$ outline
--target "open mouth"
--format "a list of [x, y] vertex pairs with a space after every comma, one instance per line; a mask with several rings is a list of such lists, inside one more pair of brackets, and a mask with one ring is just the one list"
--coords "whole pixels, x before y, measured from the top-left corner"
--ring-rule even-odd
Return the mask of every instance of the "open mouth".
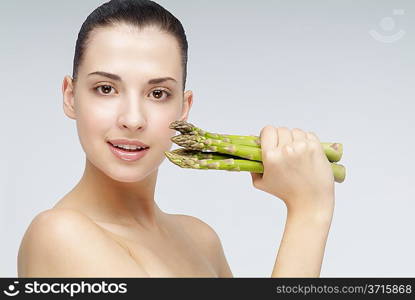
[[111, 144], [113, 143], [108, 142], [106, 142], [110, 145], [115, 148], [121, 150], [119, 151], [130, 152], [138, 152], [149, 149], [149, 147], [147, 147], [136, 149], [127, 149]]

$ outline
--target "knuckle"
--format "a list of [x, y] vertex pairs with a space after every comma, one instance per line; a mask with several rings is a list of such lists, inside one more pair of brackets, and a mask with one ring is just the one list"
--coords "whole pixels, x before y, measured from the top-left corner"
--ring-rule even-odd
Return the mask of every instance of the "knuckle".
[[262, 130], [273, 130], [274, 128], [275, 127], [269, 124], [265, 126], [264, 126]]
[[298, 140], [293, 142], [293, 148], [296, 155], [301, 155], [306, 152], [308, 151], [308, 147], [306, 142], [302, 140]]
[[286, 132], [290, 130], [289, 128], [282, 126], [283, 127], [279, 127], [276, 129], [282, 132]]
[[319, 138], [318, 137], [314, 132], [310, 131], [311, 132], [307, 132], [307, 136], [311, 139], [319, 141]]
[[315, 140], [311, 140], [309, 143], [310, 147], [310, 149], [314, 150], [312, 151], [317, 151], [321, 149], [321, 144]]
[[294, 133], [301, 134], [305, 134], [305, 133], [302, 129], [298, 128], [293, 128], [292, 131]]
[[259, 137], [260, 139], [265, 137], [264, 136], [264, 135], [272, 133], [274, 130], [275, 132], [275, 127], [271, 125], [270, 126], [269, 124], [265, 126], [261, 129]]
[[293, 146], [295, 149], [296, 150], [301, 150], [306, 148], [307, 146], [307, 145], [306, 141], [300, 140], [295, 141], [293, 142]]
[[290, 155], [294, 154], [294, 150], [292, 146], [288, 144], [287, 144], [283, 146], [282, 149], [282, 150], [285, 154]]
[[290, 129], [286, 127], [278, 127], [277, 129], [277, 133], [278, 137], [280, 137], [284, 138], [292, 136], [292, 133]]

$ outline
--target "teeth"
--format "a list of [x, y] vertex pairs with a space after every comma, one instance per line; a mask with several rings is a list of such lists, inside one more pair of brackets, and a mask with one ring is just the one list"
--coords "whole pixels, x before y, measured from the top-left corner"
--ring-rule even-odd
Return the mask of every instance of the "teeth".
[[124, 149], [131, 150], [138, 150], [136, 149], [140, 150], [146, 148], [144, 147], [133, 145], [125, 145], [115, 144], [113, 145]]

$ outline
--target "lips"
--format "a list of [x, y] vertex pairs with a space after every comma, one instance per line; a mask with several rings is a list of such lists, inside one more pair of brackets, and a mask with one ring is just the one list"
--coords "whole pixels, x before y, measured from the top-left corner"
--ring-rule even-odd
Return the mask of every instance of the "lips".
[[150, 147], [146, 144], [138, 140], [120, 139], [110, 139], [106, 141], [108, 142], [114, 146], [115, 145], [132, 145], [139, 146], [144, 148], [148, 148]]
[[[120, 144], [112, 144], [111, 142], [107, 142], [109, 145], [115, 148], [120, 150], [121, 151], [129, 152], [133, 152], [145, 150], [149, 149], [149, 147], [145, 147], [139, 146], [143, 148], [139, 149], [127, 149], [117, 146], [118, 145], [122, 145]], [[130, 144], [122, 144], [125, 145], [132, 145]]]
[[109, 145], [120, 150], [121, 151], [130, 152], [134, 152], [139, 151], [146, 150], [150, 147], [146, 147], [139, 149], [127, 149], [111, 144], [113, 143], [108, 142]]
[[118, 148], [114, 146], [109, 142], [106, 143], [110, 146], [109, 147], [111, 152], [118, 158], [124, 161], [131, 162], [137, 161], [138, 160], [144, 156], [149, 151], [149, 147], [141, 150], [127, 150]]

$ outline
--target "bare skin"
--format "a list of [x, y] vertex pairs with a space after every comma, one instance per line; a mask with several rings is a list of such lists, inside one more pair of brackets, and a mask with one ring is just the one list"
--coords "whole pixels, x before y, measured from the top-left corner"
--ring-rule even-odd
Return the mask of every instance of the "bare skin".
[[[52, 208], [36, 216], [25, 233], [18, 253], [18, 276], [23, 277], [232, 277], [219, 237], [209, 225], [194, 217], [164, 213], [157, 205], [154, 198], [158, 167], [165, 158], [163, 152], [171, 149], [170, 137], [176, 133], [167, 127], [173, 120], [186, 120], [192, 103], [193, 95], [191, 91], [182, 92], [180, 53], [174, 38], [153, 28], [137, 31], [127, 26], [115, 26], [97, 30], [88, 46], [76, 84], [69, 76], [65, 77], [62, 87], [65, 113], [69, 118], [76, 120], [78, 133], [86, 158], [84, 174], [78, 184]], [[264, 174], [251, 173], [254, 187], [283, 200], [287, 207], [287, 221], [271, 277], [319, 277], [334, 206], [334, 180], [330, 165], [315, 134], [297, 129], [266, 127], [260, 131]], [[106, 139], [121, 137], [140, 140], [151, 147], [147, 155], [135, 162], [122, 161], [109, 151]], [[169, 101], [160, 103], [152, 93], [159, 88], [168, 89], [172, 95]], [[93, 92], [99, 84], [109, 85], [116, 92], [108, 94]], [[97, 71], [104, 71], [119, 75], [121, 79], [116, 80], [107, 76], [87, 74]], [[168, 76], [176, 80], [151, 85], [148, 80]]]
[[[78, 133], [86, 158], [84, 174], [76, 186], [50, 209], [36, 216], [25, 233], [18, 253], [18, 275], [22, 277], [125, 277], [215, 277], [232, 275], [226, 262], [218, 236], [210, 226], [195, 217], [164, 213], [158, 206], [154, 198], [158, 167], [165, 158], [163, 151], [169, 151], [172, 144], [170, 139], [176, 132], [167, 127], [173, 120], [186, 120], [192, 103], [193, 95], [191, 91], [183, 92], [182, 68], [178, 44], [174, 37], [151, 27], [140, 30], [123, 24], [113, 27], [100, 28], [93, 33], [78, 74], [77, 83], [66, 75], [62, 85], [64, 113], [70, 118], [76, 120]], [[135, 162], [123, 161], [108, 150], [107, 138], [138, 139], [151, 147], [146, 156]], [[88, 75], [96, 70], [119, 75], [120, 80], [100, 75]], [[150, 79], [170, 77], [174, 79], [150, 84]], [[106, 91], [100, 88], [107, 86]]]
[[[212, 277], [225, 276], [221, 272], [218, 260], [220, 252], [214, 252], [210, 250], [218, 242], [212, 228], [202, 221], [190, 216], [166, 213], [160, 210], [154, 202], [155, 216], [154, 224], [141, 224], [137, 222], [121, 223], [119, 219], [105, 217], [97, 212], [94, 206], [86, 207], [85, 195], [92, 192], [89, 187], [98, 185], [96, 173], [93, 182], [88, 181], [87, 174], [75, 188], [55, 205], [53, 209], [71, 209], [84, 214], [95, 224], [100, 227], [109, 239], [119, 244], [134, 261], [142, 269], [151, 277]], [[90, 166], [85, 169], [87, 173], [94, 167]]]
[[64, 208], [55, 207], [39, 214], [32, 222], [27, 231], [20, 247], [18, 265], [18, 277], [225, 277], [232, 276], [228, 265], [227, 274], [221, 268], [217, 250], [221, 250], [216, 243], [217, 236], [210, 229], [206, 231], [206, 225], [199, 220], [186, 215], [172, 215], [166, 214], [165, 224], [162, 232], [154, 231], [147, 229], [129, 227], [118, 224], [94, 220], [74, 209]]
[[312, 132], [306, 132], [298, 128], [291, 129], [267, 125], [260, 132], [262, 154], [264, 169], [264, 174], [251, 173], [254, 187], [281, 199], [287, 207], [287, 218], [283, 236], [277, 255], [271, 277], [319, 277], [323, 259], [325, 247], [333, 215], [335, 195], [334, 186], [334, 177], [329, 162], [325, 156], [318, 137]]
[[[107, 180], [105, 176], [99, 177], [96, 173], [93, 178], [88, 177], [94, 168], [89, 164], [82, 179], [75, 188], [66, 195], [51, 209], [41, 213], [33, 220], [26, 233], [19, 252], [18, 271], [19, 277], [172, 277], [230, 277], [232, 274], [224, 256], [220, 241], [214, 230], [204, 222], [194, 217], [176, 214], [169, 214], [161, 211], [155, 203], [155, 223], [140, 224], [135, 221], [130, 223], [122, 222], [123, 216], [119, 215], [118, 219], [109, 217], [103, 214], [85, 198], [87, 194], [91, 193], [91, 199], [98, 199], [91, 187], [98, 185], [99, 180]], [[72, 256], [60, 250], [65, 250], [74, 245], [81, 245], [82, 252], [76, 253], [81, 249], [77, 247], [72, 251]], [[95, 262], [91, 261], [92, 257], [97, 258], [99, 252], [103, 255]], [[79, 258], [89, 258], [87, 262], [80, 264]], [[87, 243], [79, 241], [79, 235], [83, 236]], [[104, 262], [106, 267], [99, 268]], [[103, 247], [96, 247], [102, 243]], [[107, 266], [113, 266], [110, 270]], [[119, 263], [124, 260], [124, 264]]]

